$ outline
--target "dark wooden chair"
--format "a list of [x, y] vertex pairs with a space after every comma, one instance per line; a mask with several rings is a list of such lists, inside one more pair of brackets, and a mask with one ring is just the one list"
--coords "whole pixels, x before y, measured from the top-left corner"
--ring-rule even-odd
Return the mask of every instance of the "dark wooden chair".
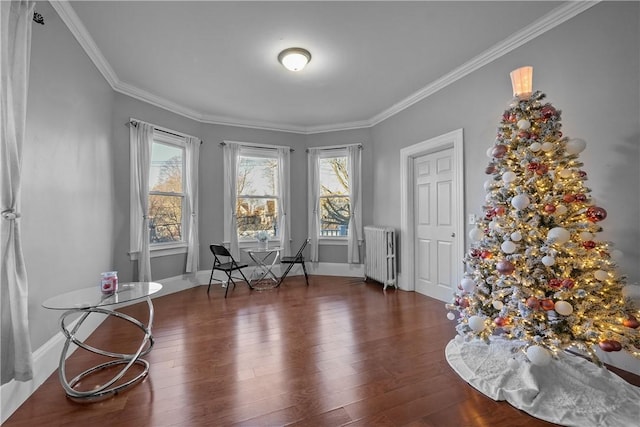
[[279, 287], [295, 264], [301, 264], [305, 277], [306, 285], [309, 286], [308, 280], [308, 276], [305, 264], [305, 259], [303, 255], [303, 252], [310, 240], [311, 239], [306, 239], [300, 248], [295, 256], [287, 256], [281, 257], [280, 262], [282, 264], [288, 264], [287, 268], [281, 276], [279, 281], [276, 287]]
[[[253, 289], [249, 281], [242, 272], [242, 268], [248, 267], [248, 264], [238, 264], [225, 246], [212, 244], [210, 245], [210, 249], [214, 257], [214, 261], [211, 272], [207, 293], [209, 293], [214, 273], [217, 270], [223, 271], [227, 276], [228, 280], [225, 292], [225, 298], [227, 297], [227, 293], [231, 284], [235, 285], [234, 277], [232, 275], [234, 271], [238, 271], [245, 282], [246, 282], [250, 289]], [[236, 279], [240, 279], [239, 277], [235, 277]]]

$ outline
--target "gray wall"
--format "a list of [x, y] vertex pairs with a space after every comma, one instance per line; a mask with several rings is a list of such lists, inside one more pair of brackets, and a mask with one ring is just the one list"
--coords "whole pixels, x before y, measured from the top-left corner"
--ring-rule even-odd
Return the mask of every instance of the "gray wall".
[[601, 223], [604, 229], [601, 238], [612, 242], [626, 254], [621, 264], [621, 272], [628, 275], [630, 283], [638, 283], [640, 271], [638, 242], [640, 238], [640, 175], [639, 162], [640, 114], [639, 99], [640, 77], [639, 42], [640, 38], [639, 5], [635, 2], [603, 2], [398, 114], [372, 128], [374, 156], [372, 166], [374, 170], [373, 215], [374, 222], [400, 227], [400, 149], [459, 128], [464, 128], [465, 164], [465, 213], [481, 214], [484, 200], [484, 170], [488, 162], [485, 152], [493, 142], [502, 113], [512, 99], [509, 71], [524, 65], [533, 65], [534, 89], [547, 93], [547, 100], [562, 111], [563, 132], [566, 137], [586, 139], [588, 146], [581, 156], [595, 203], [609, 211], [607, 219]]
[[117, 209], [114, 194], [114, 156], [112, 151], [111, 118], [114, 93], [55, 12], [48, 3], [38, 3], [37, 9], [45, 18], [46, 26], [33, 25], [32, 51], [25, 144], [23, 150], [22, 179], [22, 217], [23, 247], [29, 284], [29, 317], [32, 346], [37, 349], [59, 330], [58, 321], [60, 313], [42, 308], [41, 303], [49, 297], [66, 291], [98, 284], [99, 273], [112, 269], [114, 253], [114, 216]]
[[[222, 240], [222, 151], [219, 144], [223, 139], [290, 146], [296, 150], [292, 154], [292, 224], [293, 248], [298, 246], [306, 236], [306, 147], [363, 142], [363, 223], [400, 227], [399, 149], [462, 127], [465, 137], [465, 212], [480, 213], [484, 195], [482, 187], [487, 160], [485, 152], [494, 139], [500, 116], [512, 97], [508, 72], [522, 65], [533, 64], [535, 88], [543, 90], [554, 105], [562, 110], [565, 135], [587, 139], [588, 147], [582, 156], [595, 200], [609, 212], [602, 235], [627, 254], [621, 268], [632, 283], [640, 279], [637, 242], [640, 237], [640, 112], [639, 7], [637, 3], [603, 3], [598, 5], [413, 106], [370, 129], [304, 135], [199, 123], [113, 91], [48, 3], [39, 3], [37, 9], [45, 16], [46, 26], [34, 25], [27, 127], [23, 169], [22, 224], [29, 285], [29, 309], [32, 344], [37, 349], [58, 331], [58, 313], [40, 308], [43, 300], [54, 294], [97, 284], [99, 272], [116, 268], [122, 280], [134, 280], [135, 263], [129, 261], [129, 132], [125, 124], [130, 116], [202, 138], [200, 173], [200, 214], [201, 270], [208, 270], [211, 261], [207, 245]], [[153, 258], [151, 271], [156, 279], [179, 275], [184, 271], [185, 255]], [[321, 247], [321, 262], [344, 262], [347, 249], [343, 247]]]

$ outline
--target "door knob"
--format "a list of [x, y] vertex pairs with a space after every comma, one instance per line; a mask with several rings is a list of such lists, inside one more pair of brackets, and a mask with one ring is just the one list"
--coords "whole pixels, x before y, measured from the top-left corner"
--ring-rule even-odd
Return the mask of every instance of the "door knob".
[[455, 237], [455, 233], [452, 233], [451, 236], [452, 238]]

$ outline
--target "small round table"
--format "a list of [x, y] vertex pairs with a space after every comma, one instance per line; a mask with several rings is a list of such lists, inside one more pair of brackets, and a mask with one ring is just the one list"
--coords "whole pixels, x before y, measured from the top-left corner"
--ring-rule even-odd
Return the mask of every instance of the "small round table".
[[[151, 333], [154, 311], [150, 296], [156, 293], [162, 289], [162, 285], [154, 282], [133, 282], [119, 284], [117, 293], [103, 294], [98, 286], [73, 291], [47, 299], [42, 306], [48, 309], [59, 310], [65, 310], [60, 319], [60, 327], [66, 339], [59, 361], [59, 378], [68, 397], [79, 399], [93, 399], [105, 397], [118, 392], [137, 383], [147, 376], [149, 369], [149, 363], [140, 357], [148, 354], [153, 346], [153, 338]], [[129, 322], [143, 331], [144, 335], [137, 350], [131, 354], [116, 353], [96, 348], [83, 342], [75, 336], [81, 326], [91, 313], [97, 313], [108, 316], [113, 316]], [[114, 359], [85, 370], [69, 381], [66, 375], [66, 360], [71, 343], [87, 351]], [[111, 379], [89, 391], [79, 391], [74, 388], [82, 379], [98, 371], [110, 368], [119, 365], [125, 365]], [[146, 298], [149, 310], [149, 319], [147, 325], [129, 315], [115, 311], [116, 305], [133, 301]], [[133, 378], [121, 384], [116, 384], [134, 364], [142, 366], [142, 371]], [[82, 313], [76, 323], [70, 330], [65, 320], [70, 316], [78, 313]]]
[[[279, 278], [273, 273], [273, 269], [280, 256], [281, 247], [268, 247], [264, 248], [256, 247], [254, 248], [246, 248], [245, 250], [254, 262], [254, 268], [251, 274], [250, 281], [251, 287], [256, 290], [262, 290], [273, 289], [279, 285]], [[267, 259], [273, 255], [271, 262]]]

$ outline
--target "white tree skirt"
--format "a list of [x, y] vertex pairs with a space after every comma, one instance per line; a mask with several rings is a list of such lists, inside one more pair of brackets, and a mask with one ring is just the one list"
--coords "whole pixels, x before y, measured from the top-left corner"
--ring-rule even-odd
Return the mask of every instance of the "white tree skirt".
[[[640, 425], [640, 388], [633, 386], [609, 371], [582, 358], [565, 353], [558, 359], [543, 367], [530, 364], [522, 352], [513, 353], [512, 350], [523, 345], [517, 342], [497, 339], [491, 341], [490, 345], [478, 340], [467, 342], [455, 340], [450, 341], [445, 350], [447, 361], [460, 377], [481, 392], [496, 401], [505, 400], [513, 406], [528, 413], [534, 417], [558, 424], [569, 426], [604, 426], [619, 427]], [[507, 361], [515, 357], [518, 365], [513, 368], [508, 367]]]

